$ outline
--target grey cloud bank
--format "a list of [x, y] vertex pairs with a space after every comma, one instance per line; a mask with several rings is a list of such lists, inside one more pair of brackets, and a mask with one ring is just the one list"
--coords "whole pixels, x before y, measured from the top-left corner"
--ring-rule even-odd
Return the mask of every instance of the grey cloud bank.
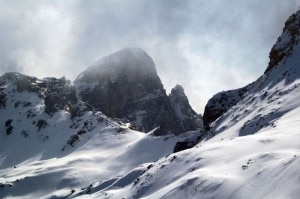
[[179, 1], [181, 0], [151, 1], [142, 0], [120, 1], [110, 0], [98, 1], [94, 0], [86, 1], [81, 0], [67, 1], [50, 0], [46, 1], [31, 0], [27, 1], [11, 0], [0, 0], [0, 74], [10, 71], [16, 71], [26, 74], [40, 77], [53, 76], [65, 76], [72, 80], [88, 66], [99, 59], [125, 47], [139, 47], [145, 50], [153, 59], [161, 79], [168, 91], [178, 83], [184, 87], [191, 103], [197, 111], [202, 112], [207, 101], [212, 95], [219, 91], [241, 87], [254, 80], [264, 72], [268, 62], [268, 54], [272, 46], [281, 32], [285, 21], [300, 5], [300, 0], [255, 0], [251, 1], [243, 0]]

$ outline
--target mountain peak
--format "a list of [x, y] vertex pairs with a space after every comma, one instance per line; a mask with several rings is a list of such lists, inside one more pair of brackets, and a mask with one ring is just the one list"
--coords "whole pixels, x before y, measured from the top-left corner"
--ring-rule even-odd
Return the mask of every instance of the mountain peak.
[[181, 95], [185, 95], [185, 94], [184, 90], [182, 86], [177, 84], [173, 89], [172, 87], [171, 94]]
[[181, 126], [181, 128], [185, 131], [191, 131], [197, 129], [203, 129], [203, 127], [202, 116], [197, 114], [192, 108], [189, 103], [189, 101], [186, 95], [182, 86], [177, 84], [171, 91], [169, 95], [169, 97], [172, 107], [174, 110], [177, 116], [178, 122]]
[[[99, 110], [109, 117], [118, 118], [126, 122], [130, 122], [137, 129], [141, 131], [147, 132], [158, 127], [160, 128], [154, 132], [157, 135], [171, 133], [178, 134], [190, 130], [195, 130], [201, 126], [201, 120], [195, 112], [191, 108], [185, 95], [182, 87], [178, 85], [172, 90], [171, 97], [168, 97], [159, 77], [156, 71], [154, 62], [146, 52], [139, 48], [125, 48], [101, 59], [80, 74], [75, 81], [74, 84], [77, 89], [77, 93], [81, 100], [91, 105], [97, 110]], [[177, 114], [183, 114], [185, 123], [191, 123], [190, 120], [196, 121], [192, 124], [182, 125], [178, 123], [178, 118], [182, 118]], [[187, 108], [187, 110], [182, 109]]]
[[135, 48], [131, 48], [127, 47], [125, 48], [124, 48], [116, 52], [122, 53], [120, 52], [127, 53], [131, 53], [138, 56], [139, 55], [143, 55], [141, 54], [146, 55], [148, 54], [142, 49], [137, 47]]
[[87, 82], [91, 79], [93, 79], [100, 74], [110, 76], [118, 76], [126, 74], [126, 75], [139, 76], [149, 76], [156, 77], [157, 73], [154, 62], [150, 56], [143, 50], [139, 48], [125, 48], [110, 55], [99, 60], [86, 69], [85, 71], [78, 75], [75, 81], [87, 81]]
[[154, 64], [151, 58], [150, 57], [143, 49], [139, 48], [124, 48], [120, 50], [119, 50], [108, 56], [101, 59], [93, 65], [101, 64], [108, 62], [114, 62], [118, 65], [120, 61], [123, 61], [132, 59], [137, 60], [141, 60], [151, 62]]

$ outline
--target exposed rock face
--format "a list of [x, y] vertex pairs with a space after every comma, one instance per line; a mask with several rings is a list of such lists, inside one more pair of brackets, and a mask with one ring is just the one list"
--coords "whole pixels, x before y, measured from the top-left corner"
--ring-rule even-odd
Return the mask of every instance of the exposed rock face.
[[247, 91], [247, 86], [243, 88], [234, 90], [225, 91], [218, 93], [211, 98], [206, 105], [203, 117], [203, 121], [205, 129], [209, 129], [210, 124], [226, 112], [232, 107], [238, 103], [242, 98], [243, 100], [244, 95]]
[[1, 86], [1, 81], [0, 83], [0, 109], [5, 107], [6, 105], [6, 100], [7, 102], [6, 96], [4, 92], [4, 89], [6, 89]]
[[187, 129], [192, 130], [197, 125], [193, 123], [189, 125], [187, 124], [181, 125], [177, 116], [164, 89], [160, 79], [157, 74], [153, 60], [141, 49], [132, 49], [126, 48], [102, 59], [80, 74], [74, 82], [80, 100], [84, 101], [91, 105], [97, 110], [99, 110], [109, 117], [119, 118], [123, 121], [129, 121], [139, 130], [146, 132], [158, 127], [161, 127], [154, 132], [157, 135], [170, 133], [179, 134], [183, 132]]
[[[286, 22], [284, 27], [283, 32], [271, 50], [269, 57], [270, 59], [268, 66], [265, 72], [265, 78], [263, 76], [251, 85], [251, 84], [243, 88], [229, 91], [225, 91], [217, 94], [210, 99], [205, 107], [205, 111], [203, 117], [204, 127], [208, 130], [211, 123], [221, 116], [245, 97], [246, 93], [251, 87], [252, 91], [254, 86], [256, 86], [255, 90], [260, 90], [264, 86], [268, 86], [270, 87], [280, 81], [284, 80], [291, 82], [293, 78], [298, 78], [299, 71], [294, 67], [300, 66], [294, 62], [287, 63], [291, 60], [295, 60], [298, 55], [297, 52], [300, 52], [299, 42], [300, 40], [300, 9], [297, 12], [290, 16]], [[267, 95], [266, 91], [263, 96]], [[287, 68], [280, 68], [285, 67]]]
[[288, 20], [285, 22], [285, 26], [282, 34], [278, 39], [276, 43], [271, 50], [271, 51], [269, 55], [270, 60], [267, 68], [265, 72], [266, 73], [281, 62], [285, 60], [293, 51], [295, 47], [299, 43], [300, 37], [300, 11], [298, 10], [297, 12], [290, 16]]
[[[157, 76], [154, 64], [151, 58], [142, 51], [138, 49], [125, 49], [102, 59], [80, 74], [74, 82], [74, 85], [77, 87], [80, 98], [93, 106], [96, 110], [100, 110], [104, 113], [112, 117], [118, 117], [126, 115], [126, 110], [123, 111], [123, 108], [130, 103], [135, 102], [142, 99], [142, 98], [155, 93], [155, 96], [159, 96], [163, 91], [163, 86], [158, 76]], [[154, 97], [153, 95], [148, 97]]]
[[[72, 108], [76, 106], [77, 100], [76, 96], [75, 89], [64, 77], [59, 79], [53, 78], [38, 79], [34, 77], [24, 75], [17, 73], [7, 73], [0, 77], [0, 106], [4, 107], [6, 98], [5, 94], [1, 92], [1, 85], [4, 85], [6, 81], [11, 82], [16, 88], [15, 92], [19, 92], [20, 93], [25, 91], [28, 92], [37, 93], [38, 97], [44, 99], [45, 107], [45, 112], [51, 116], [52, 115], [59, 110], [64, 110], [71, 111]], [[19, 101], [14, 103], [16, 107], [21, 106], [30, 106], [33, 104]]]
[[[152, 60], [142, 49], [124, 49], [102, 59], [80, 74], [74, 82], [74, 86], [68, 81], [64, 77], [59, 79], [53, 78], [48, 78], [40, 79], [15, 73], [7, 73], [0, 77], [0, 108], [5, 108], [7, 100], [5, 89], [8, 85], [12, 86], [12, 93], [34, 93], [42, 102], [43, 111], [52, 117], [54, 113], [64, 110], [70, 113], [72, 118], [81, 116], [87, 111], [99, 111], [112, 118], [116, 118], [122, 121], [131, 123], [133, 128], [146, 132], [156, 129], [153, 134], [158, 135], [171, 133], [178, 134], [197, 129], [202, 129], [202, 121], [201, 116], [197, 115], [190, 106], [187, 98], [181, 86], [176, 86], [168, 97], [158, 75]], [[14, 107], [21, 107], [35, 106], [34, 102], [20, 101], [16, 101]], [[29, 111], [26, 118], [33, 117], [33, 111]]]
[[169, 96], [172, 107], [174, 110], [177, 116], [180, 125], [184, 132], [189, 131], [197, 129], [203, 129], [203, 125], [202, 116], [198, 114], [194, 111], [190, 105], [187, 97], [184, 92], [184, 90], [181, 85], [176, 85], [171, 91], [171, 92]]
[[76, 93], [76, 92], [73, 86], [63, 77], [62, 79], [50, 78], [44, 79], [46, 88], [47, 88], [45, 96], [45, 112], [51, 115], [59, 110], [64, 110], [71, 111], [75, 106], [77, 102]]

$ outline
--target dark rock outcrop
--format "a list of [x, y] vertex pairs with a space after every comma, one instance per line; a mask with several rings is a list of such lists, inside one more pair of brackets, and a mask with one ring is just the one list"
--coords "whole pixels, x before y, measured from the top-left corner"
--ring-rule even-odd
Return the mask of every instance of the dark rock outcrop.
[[6, 105], [6, 99], [7, 101], [5, 93], [2, 91], [5, 90], [0, 87], [0, 108], [4, 108]]
[[71, 116], [71, 118], [83, 116], [82, 115], [88, 111], [92, 111], [94, 110], [92, 106], [89, 104], [88, 103], [79, 101], [75, 106], [74, 104], [70, 110]]
[[77, 101], [76, 93], [75, 88], [71, 85], [69, 81], [67, 81], [64, 77], [60, 79], [52, 78], [43, 79], [45, 80], [46, 92], [44, 96], [45, 96], [45, 112], [51, 115], [59, 110], [65, 110], [70, 111], [74, 108]]
[[174, 150], [173, 148], [173, 153], [174, 153], [188, 149], [192, 147], [192, 144], [191, 146], [189, 141], [183, 141], [181, 142], [177, 142], [175, 145]]
[[207, 130], [209, 129], [211, 123], [213, 122], [222, 115], [235, 105], [242, 99], [243, 99], [244, 95], [247, 91], [247, 87], [244, 87], [239, 89], [233, 90], [225, 91], [218, 93], [211, 98], [206, 105], [203, 117], [204, 128]]
[[152, 130], [157, 127], [160, 127], [153, 133], [156, 135], [172, 133], [179, 134], [183, 132], [187, 129], [191, 130], [195, 130], [196, 126], [195, 122], [189, 126], [180, 124], [179, 118], [174, 110], [169, 98], [157, 74], [153, 60], [141, 49], [132, 49], [126, 48], [102, 59], [81, 73], [74, 82], [74, 86], [77, 88], [77, 92], [81, 100], [89, 104], [106, 115], [113, 118], [119, 118], [123, 121], [131, 122], [136, 129], [146, 132]]
[[10, 119], [6, 121], [5, 124], [6, 130], [6, 134], [9, 135], [12, 133], [13, 127], [12, 125], [13, 119]]
[[179, 85], [176, 85], [171, 91], [169, 95], [169, 97], [172, 107], [174, 110], [176, 114], [178, 120], [181, 127], [185, 132], [190, 131], [197, 129], [203, 129], [203, 125], [202, 116], [196, 113], [192, 108], [189, 103], [187, 96], [185, 95], [183, 87]]
[[282, 34], [278, 39], [275, 45], [273, 46], [269, 55], [270, 60], [267, 68], [265, 72], [266, 73], [281, 62], [285, 60], [293, 51], [295, 47], [299, 43], [300, 39], [300, 11], [297, 11], [297, 12], [290, 16], [288, 20], [285, 22], [285, 26]]
[[[52, 115], [56, 112], [60, 110], [64, 110], [69, 111], [76, 106], [77, 100], [75, 89], [71, 84], [70, 81], [66, 80], [64, 77], [59, 79], [55, 78], [51, 78], [39, 79], [35, 77], [28, 76], [17, 73], [7, 73], [0, 77], [0, 85], [5, 83], [7, 81], [12, 83], [16, 86], [15, 92], [28, 92], [37, 93], [38, 97], [44, 99], [45, 107], [45, 111], [47, 114]], [[16, 102], [15, 105], [17, 108], [21, 103], [23, 107], [24, 106], [30, 106], [31, 104], [27, 102]], [[5, 105], [5, 95], [0, 93], [1, 106]]]

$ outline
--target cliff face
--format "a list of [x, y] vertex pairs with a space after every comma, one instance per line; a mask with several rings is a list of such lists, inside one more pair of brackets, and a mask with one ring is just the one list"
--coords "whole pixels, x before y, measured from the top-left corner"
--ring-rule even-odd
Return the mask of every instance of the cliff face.
[[77, 88], [78, 93], [81, 99], [88, 102], [95, 108], [112, 117], [122, 117], [126, 115], [126, 104], [135, 103], [150, 94], [160, 95], [163, 90], [162, 84], [156, 72], [154, 64], [151, 58], [139, 49], [125, 49], [102, 59], [80, 74], [75, 81], [74, 84]]
[[76, 79], [74, 83], [80, 100], [88, 103], [97, 110], [99, 110], [109, 117], [119, 118], [123, 121], [130, 121], [136, 129], [146, 132], [152, 130], [157, 127], [160, 127], [155, 132], [156, 135], [172, 133], [179, 134], [187, 130], [195, 130], [194, 125], [186, 128], [180, 124], [179, 118], [170, 101], [157, 74], [153, 60], [141, 49], [132, 49], [126, 48], [100, 60], [81, 73]]
[[191, 131], [197, 129], [203, 129], [203, 127], [202, 116], [198, 114], [194, 111], [190, 105], [187, 97], [185, 94], [183, 87], [179, 85], [176, 85], [171, 91], [169, 97], [172, 107], [173, 108], [175, 112], [180, 125], [184, 132], [185, 131]]

